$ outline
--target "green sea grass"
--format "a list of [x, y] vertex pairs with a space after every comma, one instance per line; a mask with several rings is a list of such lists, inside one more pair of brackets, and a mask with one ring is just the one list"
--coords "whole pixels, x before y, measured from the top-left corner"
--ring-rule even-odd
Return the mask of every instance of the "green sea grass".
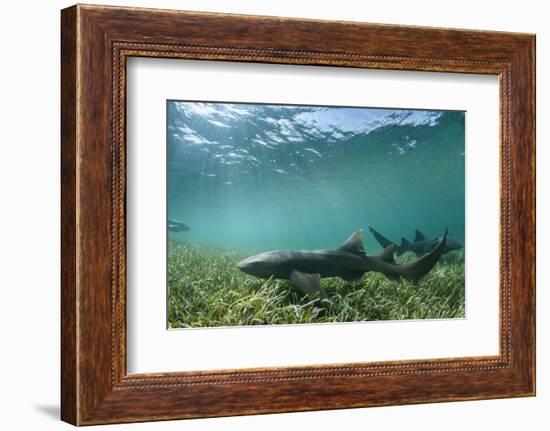
[[[338, 278], [322, 279], [321, 284], [327, 294], [327, 299], [322, 299], [315, 295], [302, 295], [295, 291], [288, 281], [271, 279], [263, 280], [243, 273], [236, 266], [237, 262], [251, 254], [229, 250], [223, 250], [197, 246], [174, 241], [170, 242], [168, 266], [168, 327], [175, 328], [232, 326], [275, 324], [317, 323], [418, 319], [465, 318], [465, 274], [463, 254], [455, 252], [445, 256], [417, 285], [405, 281], [393, 282], [380, 273], [366, 273], [358, 283], [346, 282]], [[411, 259], [415, 256], [404, 256], [401, 260]]]

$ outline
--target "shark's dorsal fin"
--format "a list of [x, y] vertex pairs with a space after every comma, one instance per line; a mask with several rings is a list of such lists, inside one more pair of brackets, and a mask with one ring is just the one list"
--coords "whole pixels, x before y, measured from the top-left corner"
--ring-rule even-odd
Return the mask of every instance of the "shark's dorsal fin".
[[402, 237], [401, 238], [401, 246], [409, 246], [410, 244], [410, 243], [406, 238]]
[[415, 230], [415, 240], [413, 241], [417, 242], [426, 240], [426, 236], [420, 231], [419, 230]]
[[395, 264], [395, 261], [393, 256], [395, 248], [393, 245], [391, 245], [387, 247], [377, 256], [382, 261], [390, 263]]
[[339, 250], [346, 251], [358, 255], [365, 256], [365, 251], [363, 243], [363, 236], [364, 232], [363, 229], [359, 229], [352, 234], [342, 245], [338, 247]]
[[376, 230], [369, 226], [369, 230], [382, 247], [388, 247], [388, 246], [393, 244], [393, 243], [378, 232]]

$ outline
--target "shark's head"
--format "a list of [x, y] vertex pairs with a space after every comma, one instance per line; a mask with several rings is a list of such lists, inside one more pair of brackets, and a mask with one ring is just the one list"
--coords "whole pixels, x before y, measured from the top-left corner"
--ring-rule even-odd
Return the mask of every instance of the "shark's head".
[[190, 227], [184, 223], [172, 219], [168, 219], [168, 230], [174, 232], [186, 232], [190, 230]]
[[238, 263], [238, 268], [247, 274], [263, 278], [268, 278], [272, 276], [276, 276], [281, 270], [285, 262], [284, 252], [274, 251], [269, 251], [252, 256], [245, 259]]

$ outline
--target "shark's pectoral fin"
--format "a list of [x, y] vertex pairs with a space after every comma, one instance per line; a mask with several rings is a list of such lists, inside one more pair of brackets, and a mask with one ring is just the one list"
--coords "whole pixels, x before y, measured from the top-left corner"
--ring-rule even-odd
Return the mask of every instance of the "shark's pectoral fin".
[[347, 273], [345, 273], [340, 275], [340, 278], [348, 282], [357, 282], [361, 280], [363, 276], [364, 272], [365, 271], [351, 271]]
[[317, 273], [315, 274], [304, 273], [299, 271], [292, 271], [290, 277], [290, 281], [301, 293], [308, 294], [313, 293], [321, 291], [320, 280], [320, 274]]

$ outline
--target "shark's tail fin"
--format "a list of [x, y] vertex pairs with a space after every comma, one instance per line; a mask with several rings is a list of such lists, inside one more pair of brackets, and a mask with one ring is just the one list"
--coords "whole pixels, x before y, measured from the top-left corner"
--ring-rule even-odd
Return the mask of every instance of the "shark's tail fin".
[[392, 245], [394, 245], [394, 243], [386, 238], [374, 229], [373, 228], [369, 226], [368, 228], [374, 237], [382, 247], [386, 248]]
[[441, 256], [445, 248], [447, 240], [447, 227], [443, 236], [436, 247], [429, 253], [409, 263], [403, 264], [399, 266], [399, 274], [411, 282], [415, 284], [433, 268]]

